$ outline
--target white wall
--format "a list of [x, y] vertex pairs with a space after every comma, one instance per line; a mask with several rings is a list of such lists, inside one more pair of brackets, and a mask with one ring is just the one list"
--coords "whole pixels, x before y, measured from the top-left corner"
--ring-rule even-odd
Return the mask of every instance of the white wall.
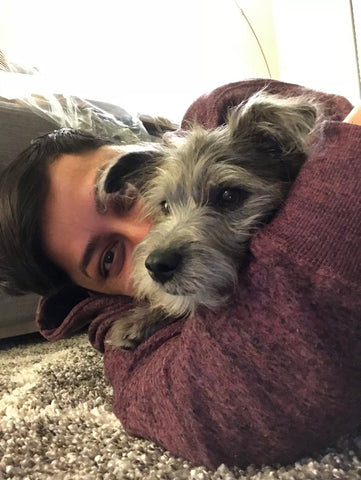
[[[42, 72], [56, 77], [54, 81], [61, 90], [65, 88], [88, 97], [105, 99], [131, 105], [138, 109], [180, 118], [189, 104], [199, 95], [210, 89], [229, 82], [255, 76], [268, 76], [263, 59], [251, 32], [234, 0], [104, 0], [96, 2], [85, 0], [63, 0], [55, 3], [48, 0], [0, 0], [0, 46], [12, 60], [36, 65]], [[265, 40], [271, 63], [276, 61], [271, 8], [273, 0], [246, 0], [240, 2], [260, 35]]]
[[[354, 47], [350, 9], [348, 0], [273, 0], [275, 27], [277, 34], [277, 48], [279, 64], [279, 77], [286, 81], [303, 84], [323, 91], [342, 94], [354, 102], [360, 101], [357, 75], [356, 60]], [[354, 4], [360, 12], [361, 0], [354, 0]], [[357, 27], [361, 36], [361, 18], [358, 17]]]
[[251, 77], [268, 77], [268, 72], [256, 41], [239, 8], [243, 9], [262, 43], [273, 77], [344, 95], [354, 100], [358, 92], [348, 0], [237, 0], [239, 7], [234, 0], [103, 0], [95, 2], [87, 0], [0, 0], [0, 47], [11, 60], [36, 66], [49, 80], [57, 91], [67, 91], [81, 96], [119, 103], [131, 110], [166, 116], [178, 121], [191, 102], [199, 95], [222, 84]]

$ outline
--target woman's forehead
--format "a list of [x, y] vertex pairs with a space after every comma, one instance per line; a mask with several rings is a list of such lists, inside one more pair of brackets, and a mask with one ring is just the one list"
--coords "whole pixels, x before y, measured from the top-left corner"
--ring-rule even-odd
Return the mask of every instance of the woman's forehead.
[[74, 153], [75, 154], [69, 153], [60, 154], [55, 161], [50, 164], [49, 167], [50, 178], [58, 173], [67, 172], [87, 171], [94, 168], [98, 168], [104, 164], [125, 154], [124, 150], [119, 146], [112, 146], [106, 145], [90, 152]]
[[57, 223], [75, 215], [80, 211], [82, 207], [87, 207], [91, 208], [94, 203], [94, 186], [98, 170], [103, 165], [123, 154], [119, 147], [105, 146], [94, 151], [80, 154], [61, 154], [53, 163], [49, 165], [49, 187], [43, 210], [43, 226], [45, 231], [54, 230]]

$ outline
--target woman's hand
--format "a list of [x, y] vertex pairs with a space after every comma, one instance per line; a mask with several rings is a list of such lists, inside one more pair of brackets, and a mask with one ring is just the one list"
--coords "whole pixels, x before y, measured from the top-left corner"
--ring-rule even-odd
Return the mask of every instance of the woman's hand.
[[359, 106], [354, 107], [351, 111], [346, 117], [344, 121], [344, 122], [353, 124], [357, 125], [361, 125], [361, 105], [357, 105]]

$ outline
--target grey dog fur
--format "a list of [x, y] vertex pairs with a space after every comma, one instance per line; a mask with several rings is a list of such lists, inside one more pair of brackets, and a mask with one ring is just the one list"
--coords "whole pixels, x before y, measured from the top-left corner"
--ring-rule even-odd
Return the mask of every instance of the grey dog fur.
[[[209, 130], [197, 125], [180, 135], [176, 135], [159, 145], [143, 146], [140, 153], [134, 152], [124, 156], [115, 164], [107, 165], [99, 179], [98, 196], [105, 206], [110, 198], [118, 198], [120, 204], [140, 197], [145, 205], [145, 215], [150, 216], [154, 222], [150, 232], [136, 248], [133, 257], [133, 279], [138, 305], [114, 324], [107, 341], [115, 347], [132, 349], [161, 326], [175, 319], [193, 315], [201, 308], [216, 309], [226, 302], [237, 286], [242, 266], [246, 263], [249, 239], [260, 227], [271, 220], [284, 201], [305, 160], [320, 118], [319, 108], [309, 97], [281, 98], [262, 91], [254, 95], [246, 102], [231, 110], [225, 125]], [[162, 262], [163, 256], [167, 268], [167, 255], [176, 256], [177, 264], [168, 279], [159, 281], [149, 267], [149, 259]]]

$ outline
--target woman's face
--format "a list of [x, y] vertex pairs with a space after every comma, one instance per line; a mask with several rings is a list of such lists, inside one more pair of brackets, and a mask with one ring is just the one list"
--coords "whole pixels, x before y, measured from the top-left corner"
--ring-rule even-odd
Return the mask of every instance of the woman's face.
[[141, 205], [139, 201], [125, 214], [121, 216], [110, 206], [104, 214], [97, 207], [95, 185], [99, 169], [107, 163], [125, 154], [121, 147], [113, 146], [104, 146], [94, 151], [80, 154], [63, 154], [49, 166], [50, 188], [44, 205], [43, 228], [43, 237], [45, 252], [53, 262], [65, 271], [75, 283], [85, 288], [102, 293], [132, 295], [133, 287], [131, 278], [132, 266], [132, 254], [135, 247], [147, 234], [151, 225], [150, 219], [143, 218]]

